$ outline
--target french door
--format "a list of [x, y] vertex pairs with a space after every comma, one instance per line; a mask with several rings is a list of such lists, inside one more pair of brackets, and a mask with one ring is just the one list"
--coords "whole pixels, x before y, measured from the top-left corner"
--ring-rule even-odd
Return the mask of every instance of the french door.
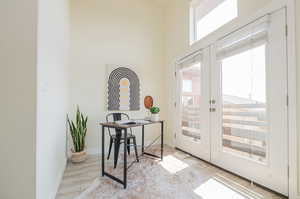
[[205, 50], [200, 52], [191, 57], [178, 66], [177, 71], [177, 82], [179, 93], [177, 101], [179, 110], [178, 113], [179, 121], [177, 124], [177, 129], [181, 129], [180, 133], [176, 134], [176, 143], [177, 147], [203, 159], [210, 162], [210, 142], [209, 119], [210, 115], [208, 109], [209, 103], [207, 100], [210, 96], [210, 90], [208, 86], [210, 81], [209, 72], [209, 49]]
[[177, 147], [210, 162], [285, 195], [288, 193], [287, 111], [287, 73], [285, 19], [285, 10], [283, 9], [274, 13], [261, 18], [239, 30], [217, 41], [209, 47], [198, 53], [197, 58], [190, 57], [189, 61], [185, 60], [178, 66], [178, 107], [178, 131], [176, 139]]

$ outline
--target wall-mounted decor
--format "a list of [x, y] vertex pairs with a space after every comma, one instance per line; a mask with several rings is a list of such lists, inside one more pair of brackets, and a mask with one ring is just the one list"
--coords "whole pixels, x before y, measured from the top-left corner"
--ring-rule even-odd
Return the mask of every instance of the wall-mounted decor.
[[133, 111], [140, 110], [140, 82], [138, 76], [134, 71], [129, 68], [125, 67], [109, 67], [108, 70], [108, 110], [111, 111], [120, 111], [118, 110], [124, 111], [128, 110]]

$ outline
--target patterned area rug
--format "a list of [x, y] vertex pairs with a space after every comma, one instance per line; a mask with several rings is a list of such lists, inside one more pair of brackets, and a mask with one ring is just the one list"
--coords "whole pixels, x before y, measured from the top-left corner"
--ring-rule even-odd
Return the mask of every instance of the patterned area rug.
[[[219, 169], [207, 163], [192, 157], [186, 154], [168, 147], [165, 151], [164, 157], [164, 161], [154, 160], [150, 158], [140, 157], [140, 162], [132, 165], [128, 171], [128, 184], [127, 189], [123, 189], [123, 186], [107, 177], [100, 176], [100, 170], [98, 158], [93, 155], [84, 165], [72, 165], [67, 170], [59, 192], [57, 198], [58, 199], [74, 198], [77, 199], [108, 199], [114, 198], [119, 199], [155, 199], [159, 198], [170, 199], [229, 199], [256, 199], [260, 198], [271, 199], [285, 198], [255, 185], [251, 185], [248, 181], [240, 178], [225, 171]], [[118, 177], [122, 178], [123, 170], [123, 162], [121, 153], [117, 168], [113, 169], [112, 161], [107, 162], [106, 167], [106, 171]], [[73, 194], [68, 193], [65, 188], [69, 186], [77, 186], [79, 189], [73, 189]], [[135, 161], [134, 154], [130, 154], [128, 162]], [[151, 152], [159, 155], [159, 149], [152, 149]], [[80, 186], [76, 185], [76, 179], [78, 179]]]

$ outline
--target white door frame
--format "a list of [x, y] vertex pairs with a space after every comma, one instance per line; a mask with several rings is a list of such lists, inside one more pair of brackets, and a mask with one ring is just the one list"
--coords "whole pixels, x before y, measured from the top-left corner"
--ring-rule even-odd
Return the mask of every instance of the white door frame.
[[[287, 51], [288, 83], [288, 127], [288, 131], [289, 171], [289, 198], [294, 199], [300, 199], [300, 195], [298, 185], [298, 148], [297, 146], [299, 138], [297, 134], [297, 83], [296, 74], [297, 70], [296, 57], [296, 13], [295, 9], [296, 5], [295, 0], [273, 0], [268, 6], [260, 10], [255, 14], [250, 17], [238, 20], [223, 26], [218, 30], [212, 34], [208, 36], [203, 40], [198, 41], [193, 44], [190, 48], [182, 57], [186, 57], [188, 55], [205, 48], [219, 39], [235, 30], [239, 29], [250, 23], [258, 18], [282, 8], [286, 6], [287, 12]], [[175, 66], [178, 61], [182, 58], [175, 61]], [[177, 121], [175, 119], [175, 126]]]
[[289, 97], [288, 101], [289, 105], [288, 109], [289, 113], [288, 112], [289, 121], [288, 119], [289, 137], [289, 197], [292, 199], [300, 199], [298, 180], [299, 175], [298, 164], [298, 148], [297, 146], [299, 138], [297, 135], [297, 78], [296, 74], [297, 72], [296, 67], [297, 69], [296, 60], [296, 29], [295, 0], [287, 0], [286, 4], [287, 10], [287, 25], [288, 25], [287, 29], [288, 33], [287, 40], [287, 49], [288, 53], [287, 54], [288, 64], [287, 62], [288, 68], [288, 93]]

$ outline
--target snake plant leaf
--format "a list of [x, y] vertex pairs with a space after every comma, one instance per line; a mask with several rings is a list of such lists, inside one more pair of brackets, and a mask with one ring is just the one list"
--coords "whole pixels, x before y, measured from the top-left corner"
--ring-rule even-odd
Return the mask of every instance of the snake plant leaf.
[[85, 139], [87, 131], [87, 116], [86, 119], [80, 111], [79, 107], [77, 106], [76, 116], [75, 121], [71, 121], [68, 116], [67, 119], [67, 121], [69, 125], [70, 133], [73, 141], [74, 151], [76, 152], [80, 152], [84, 150], [85, 148]]

